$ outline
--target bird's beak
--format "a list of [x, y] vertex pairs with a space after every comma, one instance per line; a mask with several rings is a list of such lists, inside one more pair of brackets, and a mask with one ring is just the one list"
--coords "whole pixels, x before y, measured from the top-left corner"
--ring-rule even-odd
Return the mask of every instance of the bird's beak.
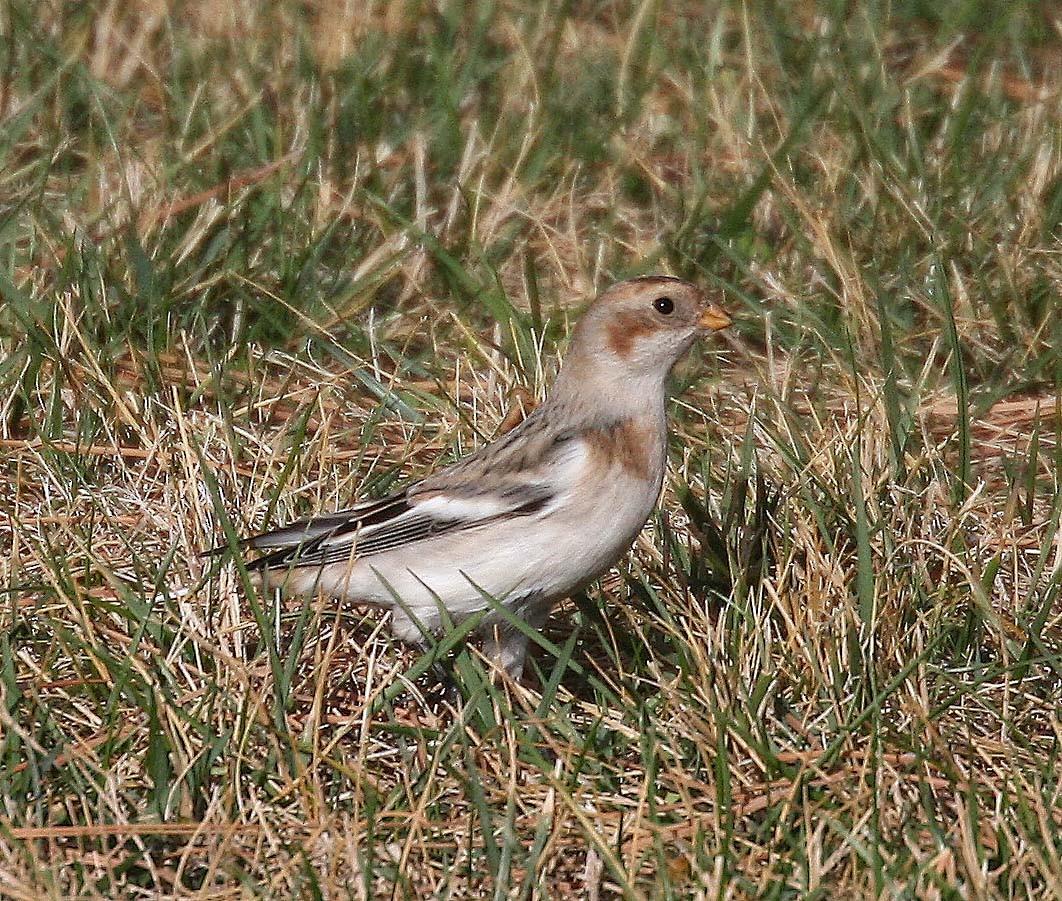
[[704, 329], [715, 331], [723, 329], [731, 325], [732, 321], [730, 317], [719, 307], [713, 304], [709, 304], [701, 313], [698, 322], [699, 326]]

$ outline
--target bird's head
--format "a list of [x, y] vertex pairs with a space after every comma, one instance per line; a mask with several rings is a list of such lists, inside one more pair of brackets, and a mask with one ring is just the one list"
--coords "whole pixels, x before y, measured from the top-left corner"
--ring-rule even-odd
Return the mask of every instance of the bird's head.
[[730, 326], [731, 318], [698, 287], [684, 280], [663, 276], [649, 276], [621, 282], [601, 294], [588, 308], [576, 326], [562, 371], [565, 381], [587, 380], [609, 383], [618, 388], [625, 382], [633, 388], [640, 383], [662, 384], [672, 368], [700, 335]]

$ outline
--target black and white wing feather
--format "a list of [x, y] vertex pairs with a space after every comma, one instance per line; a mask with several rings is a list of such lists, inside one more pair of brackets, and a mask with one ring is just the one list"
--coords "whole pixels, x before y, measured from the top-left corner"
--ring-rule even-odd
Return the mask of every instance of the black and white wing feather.
[[249, 569], [320, 567], [392, 551], [453, 532], [480, 528], [507, 518], [535, 516], [545, 511], [572, 488], [587, 452], [573, 432], [557, 433], [533, 414], [521, 426], [479, 452], [399, 492], [339, 511], [306, 519], [243, 540], [241, 546], [268, 552], [247, 564]]
[[448, 494], [440, 491], [418, 491], [420, 483], [402, 492], [331, 514], [297, 522], [246, 540], [247, 547], [271, 551], [247, 564], [250, 569], [318, 567], [379, 554], [456, 531], [481, 527], [504, 517], [533, 515], [545, 507], [554, 495], [544, 486], [526, 486], [526, 490], [506, 496]]

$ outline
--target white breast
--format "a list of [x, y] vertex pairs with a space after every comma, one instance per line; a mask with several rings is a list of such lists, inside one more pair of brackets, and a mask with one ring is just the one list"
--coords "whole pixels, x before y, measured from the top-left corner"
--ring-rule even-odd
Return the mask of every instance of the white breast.
[[557, 463], [556, 481], [563, 489], [555, 500], [539, 513], [491, 521], [479, 527], [446, 534], [389, 552], [305, 572], [295, 590], [311, 590], [314, 585], [339, 597], [391, 608], [394, 612], [392, 628], [401, 640], [417, 640], [423, 628], [435, 632], [445, 621], [439, 605], [454, 622], [491, 605], [486, 595], [511, 608], [533, 595], [546, 606], [600, 575], [627, 551], [653, 509], [659, 493], [659, 479], [651, 485], [618, 466], [602, 471], [593, 465], [592, 455], [578, 442], [573, 442], [571, 452]]

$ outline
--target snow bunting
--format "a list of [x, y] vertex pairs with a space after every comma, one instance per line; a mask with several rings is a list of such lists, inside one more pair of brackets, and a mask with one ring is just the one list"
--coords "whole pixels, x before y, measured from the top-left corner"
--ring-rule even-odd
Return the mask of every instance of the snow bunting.
[[522, 672], [529, 638], [514, 623], [514, 618], [540, 629], [554, 603], [601, 575], [629, 549], [657, 503], [666, 469], [666, 380], [672, 368], [700, 334], [728, 327], [731, 318], [691, 282], [656, 275], [622, 282], [601, 295], [577, 322], [561, 371], [543, 403], [513, 430], [452, 465], [396, 493], [245, 539], [243, 546], [267, 552], [247, 564], [267, 585], [298, 593], [323, 592], [335, 597], [390, 609], [394, 636], [424, 646], [429, 636], [480, 612], [486, 655], [515, 677]]

